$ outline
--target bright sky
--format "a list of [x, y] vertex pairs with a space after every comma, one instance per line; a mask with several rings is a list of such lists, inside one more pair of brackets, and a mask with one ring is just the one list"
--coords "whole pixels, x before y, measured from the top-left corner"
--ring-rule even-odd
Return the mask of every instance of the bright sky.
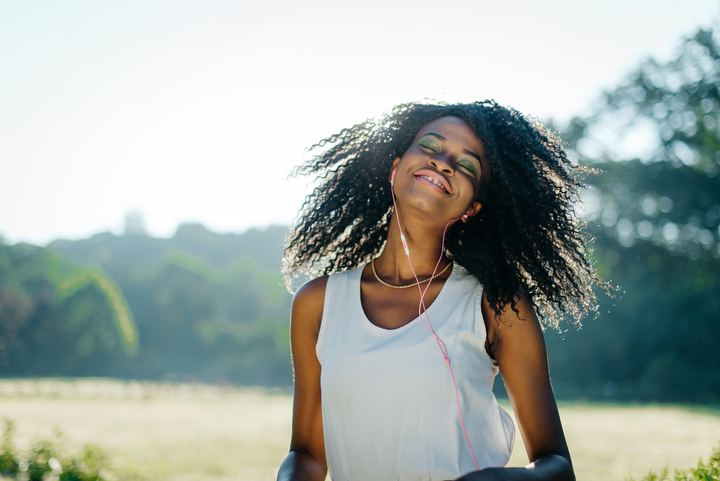
[[349, 2], [338, 0], [148, 0], [98, 1], [6, 0], [0, 3], [0, 234], [9, 242], [46, 243], [55, 238], [83, 238], [102, 231], [122, 232], [125, 212], [142, 210], [150, 235], [171, 236], [180, 222], [198, 221], [217, 231], [242, 231], [250, 226], [291, 221], [303, 201], [308, 179], [286, 181], [287, 172], [302, 159], [304, 148], [344, 127], [378, 115], [399, 103], [427, 98], [451, 101], [470, 101], [491, 98], [543, 119], [552, 117], [561, 122], [586, 111], [602, 90], [616, 85], [646, 56], [669, 59], [682, 38], [711, 23], [720, 10], [718, 0], [605, 0], [599, 3], [585, 0], [368, 0]]

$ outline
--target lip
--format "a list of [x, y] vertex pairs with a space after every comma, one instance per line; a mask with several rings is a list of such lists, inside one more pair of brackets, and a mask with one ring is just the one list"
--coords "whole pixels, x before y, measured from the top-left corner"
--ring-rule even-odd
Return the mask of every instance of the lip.
[[[453, 193], [447, 181], [443, 176], [436, 172], [432, 170], [428, 169], [422, 169], [413, 174], [417, 178], [423, 178], [427, 177], [442, 185], [448, 195]], [[424, 180], [432, 185], [436, 185], [426, 179], [422, 179]]]

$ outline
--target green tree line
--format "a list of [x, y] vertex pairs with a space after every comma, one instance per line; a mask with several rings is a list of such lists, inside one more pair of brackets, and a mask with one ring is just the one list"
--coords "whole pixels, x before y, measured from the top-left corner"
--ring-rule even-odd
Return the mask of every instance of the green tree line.
[[[25, 244], [0, 245], [0, 330], [0, 376], [109, 376], [125, 378], [208, 381], [285, 387], [291, 383], [288, 330], [290, 296], [283, 286], [279, 265], [286, 228], [273, 227], [264, 231], [252, 230], [242, 235], [217, 235], [199, 225], [183, 225], [172, 239], [157, 239], [141, 234], [117, 236], [105, 233], [81, 241], [55, 241], [47, 249]], [[137, 329], [137, 346], [129, 349], [112, 303], [114, 299], [102, 290], [111, 278], [117, 283]], [[72, 278], [74, 291], [62, 294], [70, 284], [52, 272], [57, 262], [84, 275]], [[87, 278], [87, 272], [95, 273], [93, 279]]]

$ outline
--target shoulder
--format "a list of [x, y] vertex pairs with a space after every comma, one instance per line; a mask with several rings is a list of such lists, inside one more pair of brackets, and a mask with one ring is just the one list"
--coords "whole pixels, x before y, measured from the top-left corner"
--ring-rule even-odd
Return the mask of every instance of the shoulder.
[[324, 300], [325, 292], [329, 276], [325, 275], [309, 281], [302, 285], [296, 292], [293, 298], [293, 307], [301, 307], [307, 305], [312, 305], [320, 303], [321, 307]]
[[530, 300], [524, 290], [520, 289], [514, 294], [514, 305], [508, 303], [500, 313], [495, 312], [490, 301], [487, 297], [485, 292], [483, 292], [482, 299], [482, 303], [483, 313], [486, 314], [495, 321], [505, 325], [507, 327], [519, 320], [524, 321], [535, 319], [537, 322], [537, 316]]
[[499, 361], [498, 356], [502, 350], [506, 352], [512, 349], [532, 346], [544, 351], [542, 328], [534, 308], [526, 293], [522, 290], [518, 290], [514, 297], [515, 305], [507, 304], [500, 313], [496, 313], [484, 292], [482, 298], [482, 311], [487, 331], [487, 346], [493, 357]]
[[451, 289], [457, 292], [470, 294], [479, 296], [480, 298], [484, 290], [483, 286], [477, 276], [471, 273], [464, 267], [456, 262], [455, 262], [451, 273], [446, 280], [446, 284]]
[[292, 307], [292, 326], [293, 330], [297, 328], [311, 331], [317, 333], [321, 322], [328, 276], [321, 276], [305, 283], [298, 289], [293, 298]]

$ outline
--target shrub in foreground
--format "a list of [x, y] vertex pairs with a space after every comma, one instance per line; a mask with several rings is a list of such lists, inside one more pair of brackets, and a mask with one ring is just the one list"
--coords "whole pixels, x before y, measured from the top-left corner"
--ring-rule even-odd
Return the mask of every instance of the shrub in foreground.
[[[668, 469], [666, 468], [658, 474], [651, 472], [640, 480], [643, 481], [720, 481], [720, 443], [714, 449], [707, 463], [704, 463], [699, 459], [697, 467], [684, 470], [676, 470], [672, 478], [668, 473]], [[629, 481], [634, 481], [632, 477]]]
[[106, 470], [107, 466], [106, 456], [100, 448], [90, 445], [86, 445], [79, 455], [68, 457], [63, 454], [57, 444], [47, 440], [37, 442], [26, 455], [20, 455], [15, 448], [13, 441], [14, 429], [14, 423], [6, 418], [3, 436], [3, 441], [0, 450], [0, 478], [28, 481], [41, 481], [45, 480], [66, 481], [109, 481]]

